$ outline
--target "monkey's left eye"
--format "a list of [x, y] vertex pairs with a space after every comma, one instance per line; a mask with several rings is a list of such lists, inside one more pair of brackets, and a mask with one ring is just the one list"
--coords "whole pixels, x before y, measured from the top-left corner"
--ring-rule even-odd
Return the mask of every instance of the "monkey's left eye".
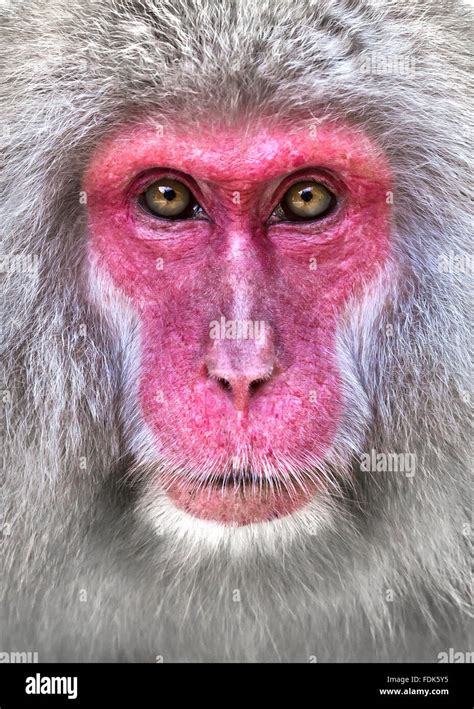
[[333, 209], [337, 202], [335, 195], [327, 188], [322, 184], [312, 180], [308, 180], [295, 183], [287, 190], [276, 210], [276, 216], [291, 221], [309, 221], [322, 218], [329, 214]]
[[169, 178], [163, 178], [151, 184], [141, 196], [139, 200], [142, 206], [149, 212], [155, 216], [167, 219], [184, 219], [191, 218], [197, 214], [201, 208], [191, 192], [186, 185], [179, 181]]

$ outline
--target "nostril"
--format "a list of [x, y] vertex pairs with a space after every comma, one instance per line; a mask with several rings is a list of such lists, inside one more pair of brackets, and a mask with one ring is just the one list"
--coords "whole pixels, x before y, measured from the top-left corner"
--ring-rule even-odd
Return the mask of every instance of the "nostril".
[[225, 391], [229, 391], [229, 393], [232, 389], [232, 387], [230, 383], [227, 379], [223, 378], [217, 378], [217, 382]]
[[[262, 378], [253, 380], [248, 384], [248, 391], [250, 395], [255, 393], [262, 388], [266, 380]], [[228, 392], [230, 392], [234, 389], [230, 381], [222, 377], [217, 377], [216, 381], [221, 388]]]
[[256, 393], [263, 385], [264, 384], [266, 380], [264, 379], [256, 379], [252, 381], [251, 381], [249, 385], [249, 393], [252, 394]]

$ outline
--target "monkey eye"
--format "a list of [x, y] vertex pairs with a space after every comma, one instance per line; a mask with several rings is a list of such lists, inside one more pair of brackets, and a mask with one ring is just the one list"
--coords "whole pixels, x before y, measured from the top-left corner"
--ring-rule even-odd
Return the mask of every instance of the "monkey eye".
[[140, 196], [139, 201], [143, 208], [153, 215], [162, 218], [171, 220], [176, 219], [187, 219], [196, 216], [199, 211], [202, 211], [194, 196], [187, 186], [181, 182], [177, 180], [169, 178], [161, 178], [150, 185]]
[[309, 221], [322, 218], [331, 212], [335, 206], [337, 202], [335, 195], [327, 188], [322, 184], [312, 180], [308, 180], [295, 183], [287, 190], [276, 210], [276, 216], [291, 221]]

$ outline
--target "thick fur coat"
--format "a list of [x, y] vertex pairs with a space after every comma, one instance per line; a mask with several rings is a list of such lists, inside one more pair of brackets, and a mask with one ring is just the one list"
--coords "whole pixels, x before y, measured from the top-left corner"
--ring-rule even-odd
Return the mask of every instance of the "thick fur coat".
[[[429, 0], [300, 0], [159, 0], [11, 0], [0, 5], [1, 109], [0, 113], [2, 269], [3, 469], [1, 516], [1, 651], [36, 651], [41, 661], [286, 661], [435, 661], [442, 650], [468, 651], [470, 497], [468, 480], [470, 387], [468, 306], [471, 285], [465, 269], [440, 267], [448, 258], [469, 253], [470, 117], [468, 7], [461, 2]], [[130, 121], [187, 116], [194, 126], [211, 114], [232, 121], [236, 117], [292, 120], [293, 116], [340, 118], [360, 127], [383, 149], [394, 171], [392, 258], [380, 288], [350, 308], [340, 326], [339, 351], [345, 380], [347, 428], [341, 431], [331, 466], [353, 466], [353, 483], [334, 492], [327, 524], [275, 523], [274, 527], [215, 532], [213, 545], [205, 542], [206, 531], [170, 524], [159, 534], [147, 514], [140, 485], [130, 482], [140, 416], [133, 389], [135, 327], [123, 309], [102, 308], [90, 281], [83, 172], [93, 150], [107, 132]], [[373, 450], [416, 454], [416, 474], [411, 478], [391, 472], [360, 472], [361, 453]], [[410, 58], [402, 71], [366, 71], [381, 58]]]

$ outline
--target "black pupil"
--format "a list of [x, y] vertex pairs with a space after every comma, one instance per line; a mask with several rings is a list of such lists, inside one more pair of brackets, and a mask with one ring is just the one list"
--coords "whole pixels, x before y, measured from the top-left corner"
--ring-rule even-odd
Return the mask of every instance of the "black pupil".
[[175, 199], [176, 197], [176, 193], [174, 189], [168, 186], [162, 186], [161, 188], [160, 186], [160, 191], [164, 197], [167, 201], [171, 201]]
[[301, 198], [304, 202], [308, 202], [312, 200], [313, 196], [312, 187], [308, 187], [301, 190], [300, 194]]

